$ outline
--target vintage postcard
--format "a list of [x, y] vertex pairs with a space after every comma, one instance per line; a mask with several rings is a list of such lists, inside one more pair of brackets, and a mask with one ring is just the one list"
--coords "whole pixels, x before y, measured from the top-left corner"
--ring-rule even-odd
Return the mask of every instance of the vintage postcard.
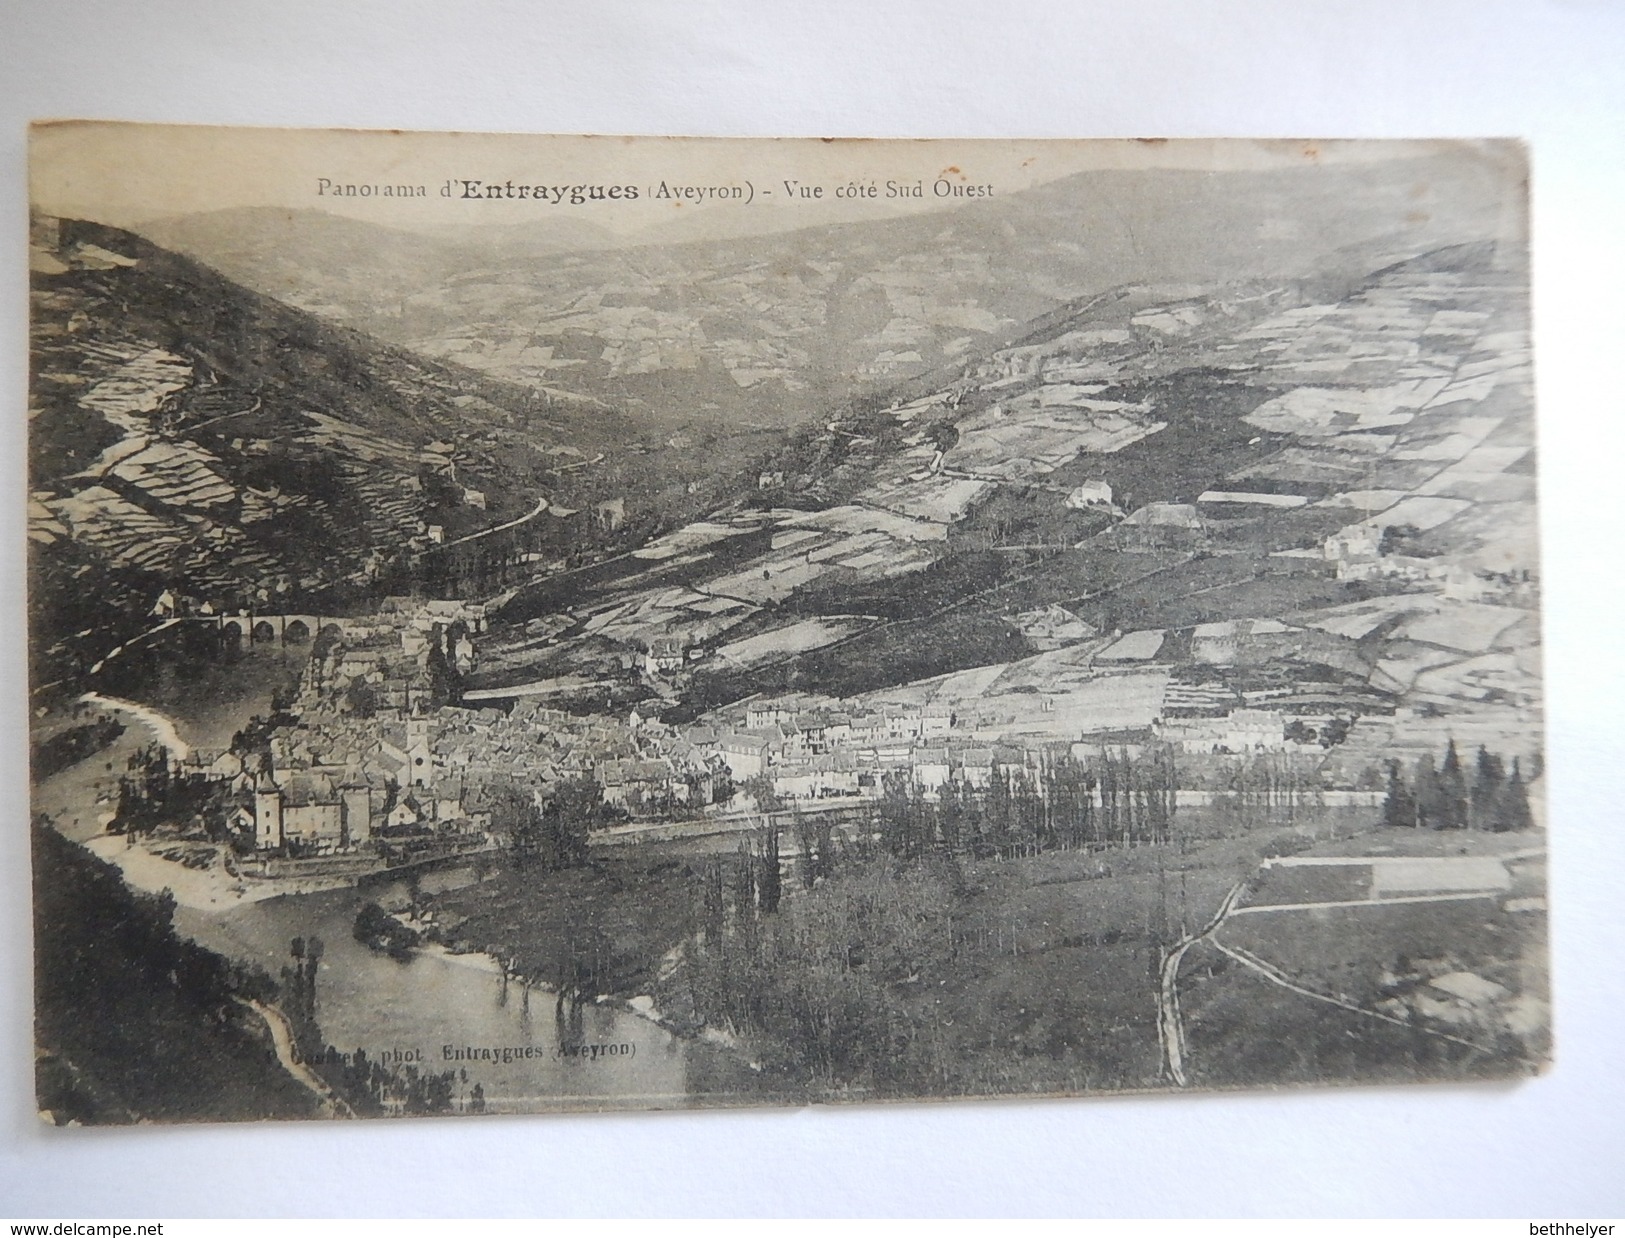
[[774, 141], [261, 130], [59, 122], [32, 132], [29, 574], [38, 1108], [56, 1124], [503, 1113], [1469, 1080], [1536, 1073], [1550, 1057], [1538, 553], [1524, 148], [1513, 142]]

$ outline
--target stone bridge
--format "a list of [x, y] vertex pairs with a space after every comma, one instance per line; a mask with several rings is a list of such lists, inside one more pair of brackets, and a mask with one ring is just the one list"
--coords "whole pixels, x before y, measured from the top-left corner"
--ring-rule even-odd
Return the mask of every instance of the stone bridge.
[[329, 630], [343, 636], [358, 627], [369, 626], [362, 620], [303, 614], [255, 614], [226, 614], [210, 616], [188, 616], [189, 621], [206, 622], [215, 625], [223, 634], [234, 629], [239, 639], [256, 643], [275, 642], [286, 644], [308, 643]]

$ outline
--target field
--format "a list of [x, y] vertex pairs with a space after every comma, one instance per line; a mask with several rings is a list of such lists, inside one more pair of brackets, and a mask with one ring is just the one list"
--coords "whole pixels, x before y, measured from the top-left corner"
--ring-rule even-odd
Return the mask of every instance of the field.
[[[894, 1064], [871, 1061], [856, 1077], [827, 1079], [808, 1094], [826, 1100], [906, 1093], [991, 1095], [1147, 1088], [1166, 1085], [1158, 1031], [1158, 973], [1166, 948], [1183, 934], [1200, 935], [1233, 886], [1247, 881], [1242, 906], [1365, 899], [1371, 891], [1368, 866], [1299, 863], [1320, 855], [1413, 851], [1448, 860], [1456, 840], [1431, 832], [1370, 830], [1368, 810], [1305, 826], [1206, 838], [1195, 820], [1177, 845], [1042, 854], [1017, 860], [927, 864], [917, 877], [866, 860], [810, 893], [790, 882], [784, 912], [806, 919], [834, 914], [855, 889], [924, 879], [948, 897], [936, 942], [914, 944], [909, 967], [870, 979], [909, 1032]], [[1515, 880], [1497, 898], [1235, 915], [1187, 954], [1178, 980], [1187, 1036], [1187, 1082], [1213, 1088], [1274, 1083], [1370, 1082], [1425, 1077], [1470, 1078], [1504, 1073], [1508, 1057], [1532, 1067], [1544, 1054], [1542, 870], [1537, 860], [1511, 860]], [[684, 964], [658, 985], [658, 1002], [680, 1020], [691, 1018]], [[853, 923], [850, 953], [861, 979], [864, 957], [878, 950]], [[789, 1051], [745, 1036], [750, 1051], [770, 1061]], [[1534, 841], [1500, 836], [1500, 856]], [[1271, 969], [1311, 992], [1308, 997], [1263, 974]], [[1479, 851], [1492, 850], [1482, 836], [1464, 837]]]
[[835, 642], [854, 631], [858, 625], [827, 620], [805, 620], [722, 645], [716, 652], [716, 657], [732, 666], [744, 668], [766, 661], [807, 652]]
[[1248, 901], [1249, 906], [1272, 904], [1289, 904], [1369, 899], [1372, 895], [1372, 882], [1369, 868], [1361, 864], [1348, 866], [1276, 868], [1270, 869]]
[[[1213, 1086], [1336, 1079], [1359, 1082], [1502, 1075], [1512, 1063], [1534, 1072], [1549, 1053], [1549, 1013], [1546, 1003], [1544, 867], [1539, 837], [1379, 830], [1315, 847], [1298, 858], [1328, 855], [1384, 855], [1368, 896], [1412, 901], [1234, 915], [1188, 956], [1180, 987], [1195, 1081]], [[1341, 900], [1366, 879], [1366, 866], [1272, 867], [1241, 906]], [[1391, 867], [1398, 878], [1383, 889], [1379, 873]]]

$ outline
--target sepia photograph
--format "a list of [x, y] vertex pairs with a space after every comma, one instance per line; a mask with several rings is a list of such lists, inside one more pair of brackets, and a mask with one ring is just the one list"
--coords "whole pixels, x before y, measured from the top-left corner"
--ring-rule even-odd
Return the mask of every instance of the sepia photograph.
[[1510, 1081], [1543, 1072], [1553, 1055], [1547, 949], [1546, 776], [1526, 147], [1512, 140], [876, 140], [566, 137], [54, 121], [30, 133], [27, 597], [36, 1108], [54, 1126], [478, 1115]]

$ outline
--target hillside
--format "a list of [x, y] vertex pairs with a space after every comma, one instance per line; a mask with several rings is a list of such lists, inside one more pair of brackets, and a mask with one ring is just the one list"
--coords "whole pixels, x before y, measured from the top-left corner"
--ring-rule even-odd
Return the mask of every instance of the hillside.
[[704, 216], [711, 231], [737, 230], [731, 239], [684, 239], [675, 223], [657, 225], [614, 246], [592, 231], [470, 227], [414, 236], [310, 211], [240, 210], [165, 220], [146, 227], [152, 236], [255, 288], [405, 346], [544, 391], [576, 393], [659, 415], [679, 432], [722, 423], [791, 426], [846, 400], [1001, 345], [1025, 322], [1121, 283], [1172, 285], [1359, 273], [1449, 240], [1490, 234], [1497, 224], [1492, 169], [1471, 160], [1412, 159], [1301, 172], [1090, 172], [953, 210], [769, 233], [749, 207], [718, 206]]
[[413, 557], [444, 540], [526, 514], [544, 497], [575, 500], [604, 482], [602, 470], [553, 471], [621, 448], [637, 423], [600, 404], [550, 400], [454, 365], [427, 360], [269, 299], [131, 234], [93, 224], [40, 218], [33, 223], [33, 371], [30, 401], [30, 599], [38, 684], [88, 664], [145, 616], [164, 589], [221, 607], [341, 607], [400, 582]]
[[759, 694], [814, 693], [875, 705], [937, 703], [961, 712], [981, 740], [1148, 727], [1155, 719], [1210, 716], [1265, 701], [1300, 713], [1362, 717], [1333, 759], [1354, 778], [1396, 747], [1442, 745], [1446, 733], [1507, 744], [1540, 701], [1532, 438], [1522, 252], [1472, 243], [1444, 247], [1356, 273], [1334, 269], [1304, 280], [1231, 282], [1194, 294], [1129, 284], [1034, 319], [1008, 343], [897, 389], [891, 401], [797, 432], [768, 460], [753, 498], [676, 531], [607, 569], [519, 591], [505, 612], [519, 627], [489, 642], [480, 686], [601, 678], [619, 646], [630, 653], [667, 642], [688, 650], [686, 668], [660, 690], [680, 720]]
[[36, 1002], [35, 1009], [37, 1097], [42, 1117], [59, 1125], [305, 1118], [317, 1112], [311, 1096], [276, 1061], [264, 1023], [245, 1006], [249, 999], [268, 1000], [277, 987], [269, 976], [230, 962], [177, 934], [172, 922], [173, 899], [133, 892], [116, 870], [37, 819], [32, 832]]

